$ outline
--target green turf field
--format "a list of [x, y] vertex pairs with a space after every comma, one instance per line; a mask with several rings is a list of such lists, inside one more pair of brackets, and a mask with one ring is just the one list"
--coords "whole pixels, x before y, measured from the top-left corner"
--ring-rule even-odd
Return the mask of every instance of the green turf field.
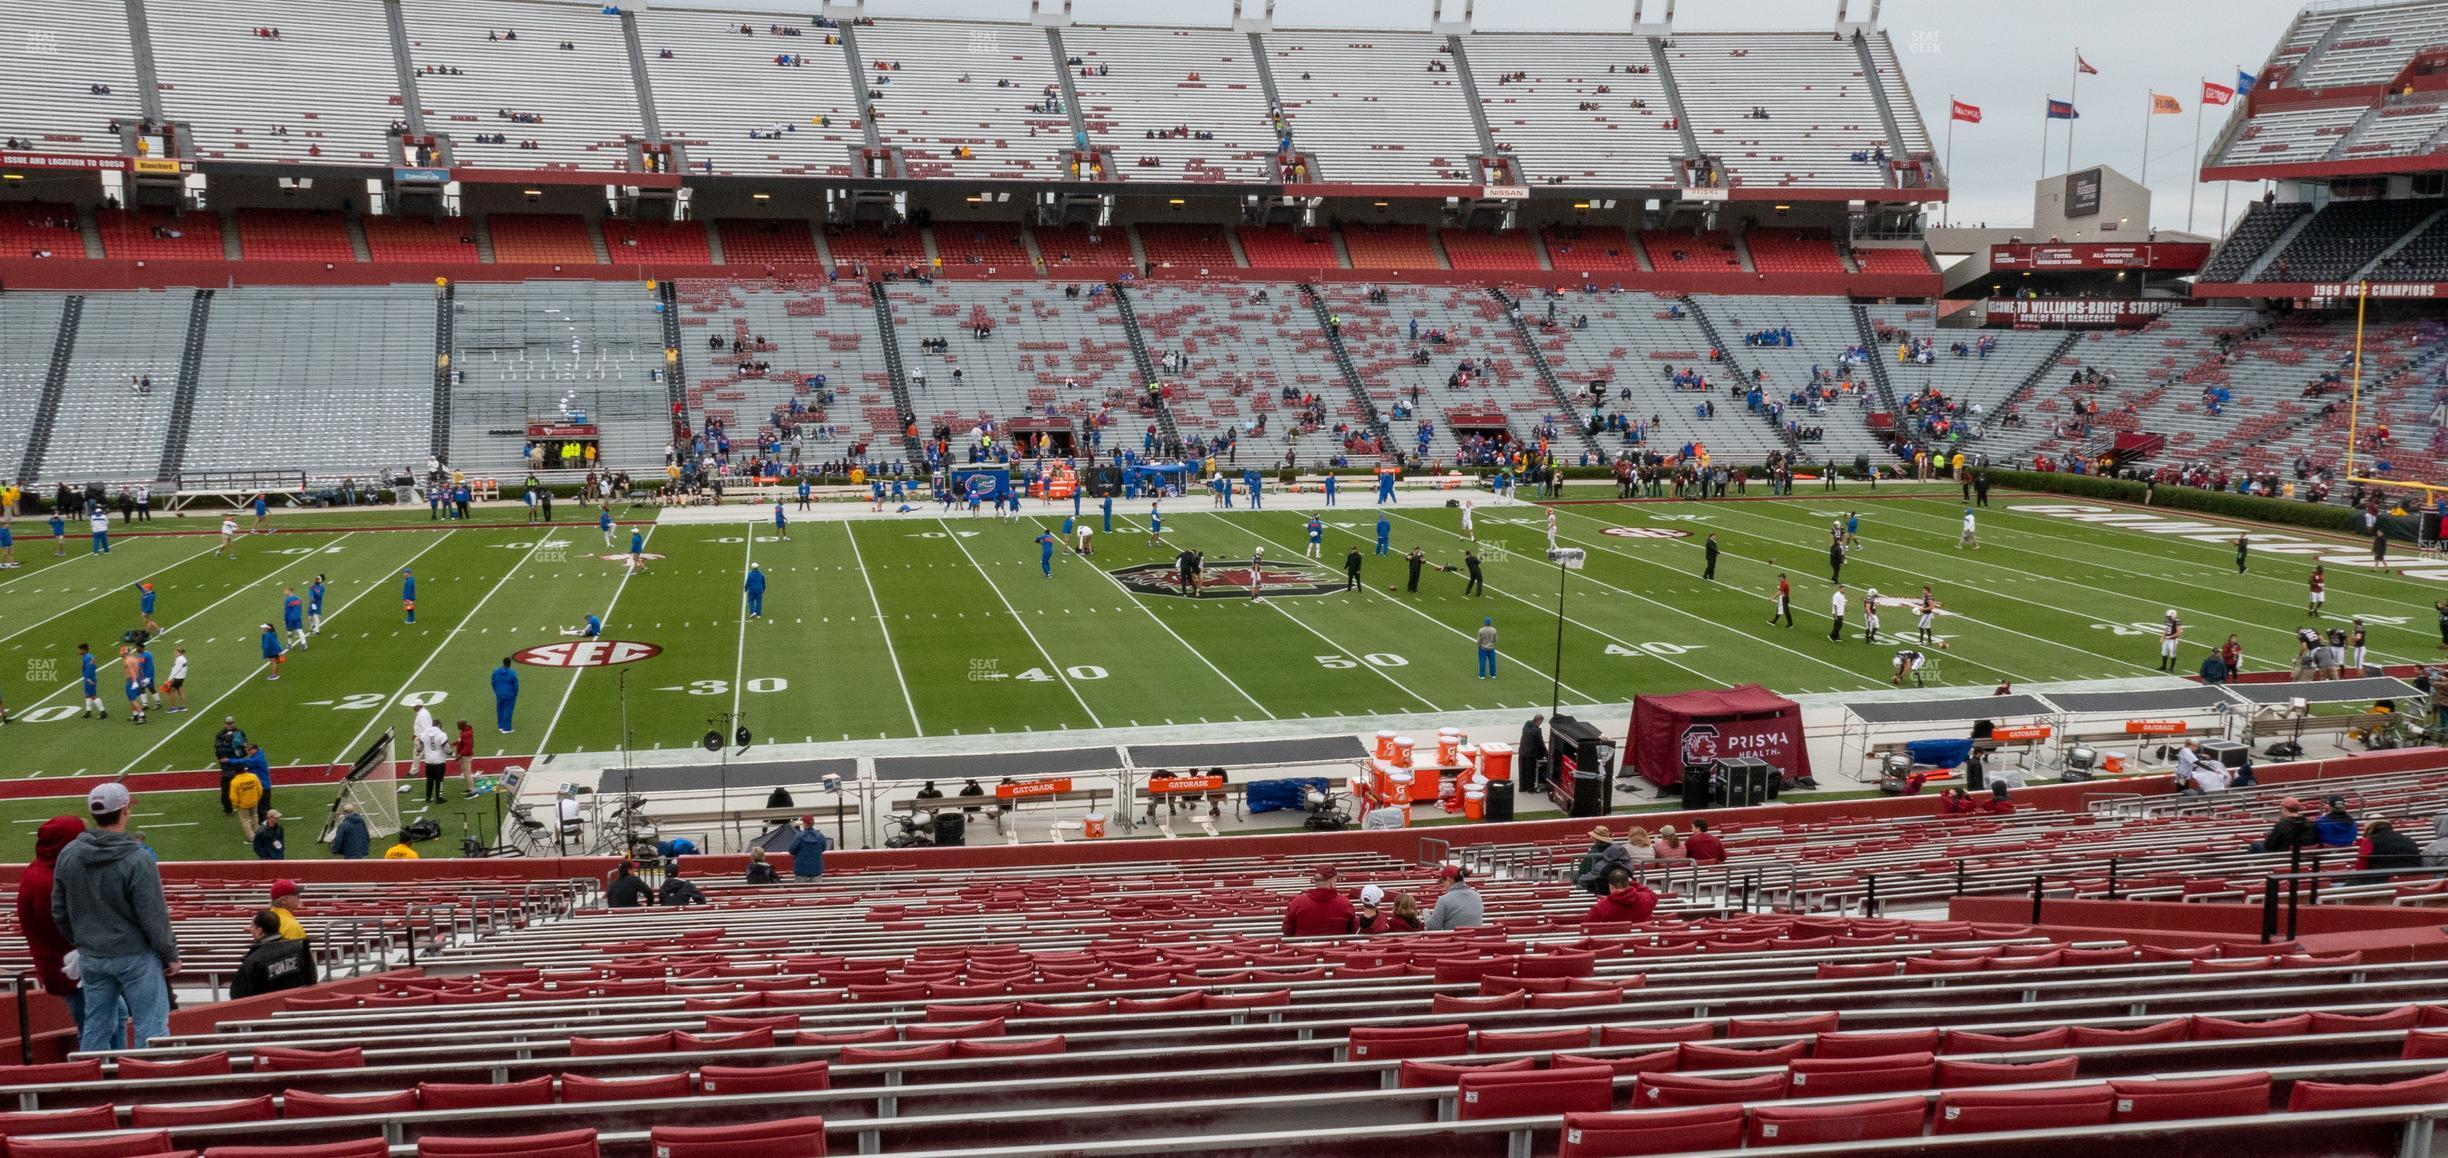
[[[1362, 497], [1330, 512], [1324, 564], [1301, 566], [1304, 510], [1213, 512], [1203, 499], [1168, 504], [1165, 547], [1149, 546], [1139, 502], [1098, 538], [1094, 562], [1059, 552], [1051, 579], [1041, 576], [1034, 536], [1069, 509], [1035, 509], [1019, 524], [956, 515], [794, 523], [787, 542], [765, 527], [669, 524], [647, 528], [650, 566], [631, 577], [590, 524], [539, 529], [511, 520], [446, 529], [350, 530], [402, 521], [402, 512], [277, 518], [281, 534], [248, 537], [237, 560], [213, 558], [207, 536], [118, 535], [110, 555], [89, 555], [76, 535], [62, 560], [20, 519], [19, 570], [0, 572], [0, 690], [18, 721], [0, 735], [0, 773], [11, 777], [207, 768], [219, 719], [233, 714], [278, 765], [346, 762], [422, 697], [447, 728], [463, 717], [476, 724], [480, 755], [610, 752], [625, 739], [640, 749], [687, 747], [718, 715], [736, 715], [767, 744], [1545, 706], [1556, 643], [1557, 570], [1545, 561], [1545, 511], [1530, 507], [1483, 507], [1477, 518], [1488, 592], [1468, 599], [1462, 575], [1430, 570], [1416, 595], [1401, 592], [1400, 552], [1419, 545], [1435, 564], [1460, 563], [1457, 512], [1426, 508], [1392, 513], [1394, 556], [1367, 558], [1363, 591], [1341, 591], [1341, 558], [1353, 544], [1370, 549], [1376, 512]], [[1955, 549], [1961, 509], [1951, 491], [1899, 501], [1890, 487], [1876, 501], [1851, 492], [1764, 502], [1560, 505], [1559, 542], [1588, 551], [1588, 569], [1569, 576], [1561, 654], [1565, 701], [1620, 701], [1635, 693], [1758, 681], [1791, 694], [1886, 687], [1895, 646], [1860, 639], [1861, 590], [1909, 598], [1927, 581], [1944, 604], [1942, 680], [1956, 686], [2153, 674], [2159, 616], [2173, 607], [2188, 624], [2182, 671], [2234, 631], [2253, 670], [2287, 667], [2311, 559], [2264, 552], [2238, 577], [2231, 546], [2015, 509], [2070, 500], [1997, 496], [1982, 518], [1980, 551]], [[134, 583], [150, 578], [160, 591], [160, 669], [177, 646], [190, 650], [189, 711], [131, 726], [114, 672], [103, 673], [108, 722], [78, 718], [75, 644], [104, 653], [138, 620]], [[2331, 564], [2330, 612], [2369, 618], [2375, 663], [2439, 657], [2433, 608], [2448, 582]], [[1107, 572], [1169, 562], [1181, 545], [1205, 548], [1211, 576], [1263, 546], [1271, 573], [1313, 572], [1329, 591], [1251, 599], [1137, 593]], [[588, 611], [603, 615], [607, 638], [656, 644], [660, 655], [621, 667], [522, 667], [515, 732], [497, 734], [487, 676], [505, 654], [568, 639]], [[328, 574], [324, 630], [275, 683], [261, 679], [259, 624], [278, 620], [282, 588]], [[1827, 523], [1847, 509], [1862, 513], [1861, 546], [1844, 570], [1855, 611], [1843, 642], [1828, 641]], [[1476, 679], [1472, 636], [1484, 616], [1495, 617], [1504, 657], [1498, 679]], [[772, 576], [763, 621], [744, 619], [741, 576], [752, 561]], [[1778, 570], [1792, 577], [1797, 627], [1766, 622]], [[418, 623], [403, 623], [397, 574], [412, 564], [420, 580]], [[1700, 579], [1703, 536], [1714, 531], [1723, 550], [1714, 584]], [[1883, 611], [1884, 632], [1909, 633], [1913, 612], [1899, 605]]]

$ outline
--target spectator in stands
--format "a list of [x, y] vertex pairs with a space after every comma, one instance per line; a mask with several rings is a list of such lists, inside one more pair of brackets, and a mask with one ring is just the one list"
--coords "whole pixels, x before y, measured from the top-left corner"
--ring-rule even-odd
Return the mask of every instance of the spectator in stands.
[[2359, 837], [2359, 827], [2355, 819], [2346, 809], [2344, 796], [2332, 795], [2326, 799], [2327, 810], [2313, 825], [2318, 845], [2330, 848], [2354, 847]]
[[278, 932], [285, 939], [304, 940], [307, 934], [296, 917], [297, 906], [301, 903], [302, 888], [296, 880], [283, 879], [274, 882], [269, 891], [270, 905], [265, 911], [275, 914], [278, 921]]
[[1657, 855], [1651, 835], [1644, 826], [1633, 825], [1628, 830], [1622, 842], [1625, 860], [1636, 863], [1655, 860]]
[[2002, 782], [1991, 783], [1991, 797], [1980, 805], [1980, 812], [1992, 814], [2008, 814], [2016, 811], [2016, 807], [2009, 798], [2009, 786]]
[[1354, 926], [1355, 913], [1352, 904], [1337, 888], [1338, 870], [1330, 865], [1318, 867], [1313, 877], [1313, 886], [1293, 899], [1287, 907], [1281, 926], [1282, 935], [1290, 937], [1331, 936], [1350, 932]]
[[65, 955], [74, 947], [65, 937], [52, 917], [51, 902], [55, 866], [62, 851], [84, 833], [84, 823], [73, 815], [61, 815], [44, 822], [37, 831], [34, 858], [20, 874], [17, 891], [18, 927], [27, 944], [29, 958], [43, 990], [65, 1001], [74, 1026], [81, 1028], [85, 1020], [84, 996], [76, 980], [64, 972]]
[[656, 905], [664, 907], [678, 907], [709, 904], [708, 898], [693, 882], [683, 878], [680, 863], [676, 858], [668, 863], [666, 879], [657, 892]]
[[800, 817], [800, 829], [789, 847], [794, 879], [802, 881], [812, 881], [822, 877], [824, 869], [824, 855], [830, 846], [830, 841], [818, 827], [812, 814]]
[[2411, 838], [2397, 831], [2391, 821], [2375, 820], [2368, 827], [2363, 840], [2358, 843], [2357, 870], [2409, 870], [2423, 867], [2423, 850]]
[[50, 905], [53, 922], [79, 955], [81, 981], [94, 1014], [80, 1026], [80, 1047], [87, 1052], [117, 1052], [126, 1042], [114, 1012], [123, 1000], [138, 1043], [166, 1034], [170, 997], [167, 978], [179, 972], [179, 954], [155, 859], [126, 829], [132, 798], [123, 785], [113, 782], [96, 786], [87, 796], [92, 828], [62, 851], [55, 869]]
[[364, 859], [370, 854], [370, 829], [354, 803], [343, 803], [340, 807], [341, 815], [329, 848], [333, 855], [342, 859]]
[[1628, 870], [1618, 867], [1610, 870], [1604, 882], [1607, 891], [1597, 899], [1585, 915], [1584, 922], [1636, 922], [1648, 920], [1659, 903], [1656, 893], [1637, 881]]
[[2432, 823], [2434, 839], [2421, 848], [2423, 867], [2448, 868], [2448, 812], [2435, 816]]
[[1579, 881], [1590, 876], [1591, 872], [1599, 863], [1607, 858], [1607, 850], [1617, 841], [1612, 832], [1600, 824], [1588, 833], [1592, 848], [1581, 857], [1574, 872], [1574, 880]]
[[290, 938], [282, 934], [284, 918], [278, 909], [267, 908], [255, 914], [252, 923], [257, 937], [231, 979], [230, 997], [237, 999], [313, 985], [317, 980], [311, 947], [302, 937]]
[[1380, 934], [1393, 931], [1389, 923], [1390, 914], [1381, 910], [1386, 896], [1381, 885], [1369, 884], [1361, 889], [1355, 911], [1352, 931], [1361, 934]]
[[1468, 880], [1466, 871], [1458, 866], [1447, 866], [1438, 873], [1438, 880], [1447, 887], [1428, 914], [1425, 923], [1426, 931], [1443, 931], [1477, 927], [1485, 923], [1483, 899]]
[[608, 908], [626, 908], [652, 905], [655, 900], [655, 894], [642, 878], [635, 875], [628, 862], [624, 861], [615, 868], [613, 879], [606, 889], [604, 902]]
[[769, 863], [764, 848], [756, 847], [749, 850], [744, 879], [746, 884], [757, 885], [778, 883], [779, 878], [773, 866]]
[[1694, 832], [1685, 845], [1685, 855], [1694, 862], [1701, 864], [1723, 864], [1727, 858], [1727, 852], [1722, 840], [1709, 830], [1708, 822], [1704, 819], [1693, 819], [1692, 824]]
[[1971, 799], [1965, 787], [1958, 785], [1947, 790], [1941, 797], [1939, 814], [1943, 816], [1955, 816], [1975, 814], [1978, 810], [1978, 804]]
[[2229, 785], [2229, 776], [2223, 763], [2201, 759], [2199, 740], [2188, 738], [2175, 756], [2175, 779], [2180, 795], [2204, 795], [2224, 791]]
[[2249, 846], [2249, 852], [2287, 852], [2295, 849], [2314, 847], [2318, 842], [2313, 825], [2304, 815], [2304, 806], [2300, 800], [2291, 797], [2280, 800], [2280, 816], [2263, 838]]

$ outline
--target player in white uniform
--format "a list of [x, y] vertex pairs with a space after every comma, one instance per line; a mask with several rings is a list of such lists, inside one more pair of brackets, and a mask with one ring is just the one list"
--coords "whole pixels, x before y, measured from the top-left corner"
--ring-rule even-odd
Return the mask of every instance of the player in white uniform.
[[1088, 556], [1093, 555], [1093, 546], [1092, 537], [1095, 529], [1084, 519], [1077, 524], [1075, 529], [1076, 541], [1076, 550], [1079, 555]]
[[1975, 514], [1972, 508], [1966, 507], [1963, 512], [1961, 533], [1959, 538], [1958, 549], [1978, 549]]
[[1878, 602], [1880, 594], [1875, 587], [1866, 589], [1863, 598], [1863, 610], [1865, 633], [1865, 643], [1875, 645], [1879, 626]]
[[1925, 585], [1921, 594], [1921, 599], [1918, 611], [1917, 626], [1920, 642], [1927, 645], [1935, 642], [1933, 638], [1934, 619], [1938, 606], [1931, 589]]
[[2366, 629], [2362, 619], [2358, 617], [2353, 620], [2348, 635], [2348, 648], [2351, 665], [2355, 675], [2360, 676], [2364, 671], [2367, 651], [2366, 646]]
[[1250, 587], [1252, 602], [1263, 602], [1262, 585], [1264, 564], [1263, 557], [1264, 546], [1260, 545], [1254, 548], [1250, 568]]
[[216, 556], [232, 559], [236, 557], [234, 544], [239, 533], [239, 528], [234, 516], [225, 516], [219, 527], [220, 543], [215, 552]]
[[2179, 641], [2184, 630], [2175, 610], [2171, 609], [2166, 612], [2162, 628], [2159, 670], [2172, 673], [2176, 671], [2176, 660]]
[[1473, 523], [1473, 503], [1469, 500], [1463, 500], [1460, 509], [1460, 516], [1461, 538], [1475, 542], [1475, 531]]
[[1554, 509], [1549, 509], [1546, 515], [1546, 531], [1548, 546], [1551, 552], [1558, 549], [1557, 539], [1558, 523], [1558, 517]]

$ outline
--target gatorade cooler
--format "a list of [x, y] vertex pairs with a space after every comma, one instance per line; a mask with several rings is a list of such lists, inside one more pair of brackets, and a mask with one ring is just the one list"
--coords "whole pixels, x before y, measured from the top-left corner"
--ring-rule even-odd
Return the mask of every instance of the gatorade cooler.
[[1107, 817], [1103, 814], [1091, 812], [1083, 816], [1083, 836], [1088, 839], [1098, 839], [1105, 837]]
[[1393, 760], [1394, 746], [1397, 734], [1390, 730], [1381, 730], [1376, 733], [1376, 741], [1373, 755], [1378, 760]]
[[1438, 801], [1445, 786], [1444, 778], [1436, 768], [1413, 769], [1414, 778], [1411, 788], [1410, 801], [1416, 803]]
[[1414, 759], [1415, 741], [1409, 736], [1397, 736], [1392, 739], [1393, 749], [1392, 761], [1400, 768], [1409, 769], [1415, 767]]
[[1441, 767], [1453, 767], [1461, 763], [1458, 751], [1462, 743], [1462, 736], [1456, 729], [1447, 728], [1440, 730], [1437, 742], [1436, 764]]
[[1478, 786], [1463, 792], [1463, 817], [1469, 821], [1482, 821], [1485, 817], [1486, 791]]
[[1511, 745], [1499, 742], [1491, 742], [1479, 745], [1481, 774], [1487, 779], [1496, 782], [1507, 782], [1512, 780], [1514, 751]]
[[1405, 806], [1413, 797], [1415, 774], [1408, 768], [1392, 768], [1385, 773], [1383, 779], [1386, 803], [1397, 806]]
[[1369, 769], [1372, 792], [1375, 798], [1381, 802], [1397, 799], [1392, 776], [1401, 770], [1389, 759], [1379, 759], [1370, 762]]
[[1470, 770], [1471, 775], [1484, 779], [1484, 774], [1480, 771], [1482, 762], [1481, 747], [1465, 743], [1457, 749], [1459, 763]]

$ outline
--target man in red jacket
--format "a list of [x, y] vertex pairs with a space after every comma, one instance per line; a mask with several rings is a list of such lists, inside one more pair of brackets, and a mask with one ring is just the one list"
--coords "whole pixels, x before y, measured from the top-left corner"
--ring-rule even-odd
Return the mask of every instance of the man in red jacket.
[[63, 968], [65, 956], [73, 948], [54, 922], [51, 904], [55, 868], [60, 852], [85, 832], [85, 822], [74, 815], [61, 815], [44, 822], [38, 830], [34, 859], [20, 875], [17, 894], [18, 923], [43, 990], [66, 1001], [73, 1021], [81, 1027], [84, 1020], [83, 994], [76, 981], [67, 976]]
[[1317, 869], [1312, 888], [1295, 897], [1287, 907], [1282, 926], [1283, 936], [1291, 937], [1337, 936], [1352, 933], [1354, 920], [1354, 909], [1348, 898], [1342, 895], [1337, 886], [1338, 871], [1330, 865]]
[[1722, 840], [1709, 830], [1707, 820], [1696, 819], [1691, 822], [1695, 833], [1685, 842], [1685, 856], [1699, 864], [1717, 864], [1726, 862], [1727, 852]]

